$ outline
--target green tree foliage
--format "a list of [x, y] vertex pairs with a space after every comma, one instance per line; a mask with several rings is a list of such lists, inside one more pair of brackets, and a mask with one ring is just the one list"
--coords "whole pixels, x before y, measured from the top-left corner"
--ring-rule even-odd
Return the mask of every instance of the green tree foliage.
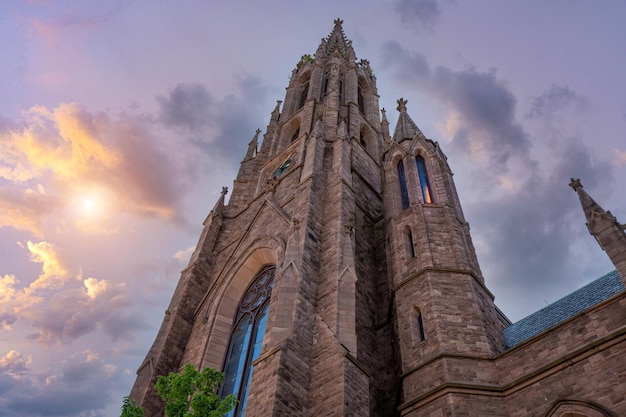
[[211, 368], [205, 368], [200, 372], [191, 364], [186, 364], [182, 373], [171, 373], [166, 376], [159, 376], [156, 385], [157, 392], [166, 403], [165, 413], [167, 417], [222, 417], [234, 407], [237, 400], [234, 395], [229, 395], [222, 399], [216, 393], [220, 384], [225, 378], [224, 374]]
[[143, 417], [144, 413], [142, 409], [137, 405], [136, 405], [135, 401], [128, 396], [123, 398], [123, 404], [121, 410], [121, 417]]

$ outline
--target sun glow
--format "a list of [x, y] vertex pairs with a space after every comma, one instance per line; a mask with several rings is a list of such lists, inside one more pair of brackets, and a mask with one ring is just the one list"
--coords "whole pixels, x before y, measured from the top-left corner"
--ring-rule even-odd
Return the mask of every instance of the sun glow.
[[92, 212], [96, 210], [98, 206], [98, 203], [95, 197], [91, 196], [88, 196], [83, 198], [81, 202], [81, 206], [84, 212]]
[[94, 190], [93, 188], [82, 192], [77, 192], [74, 203], [77, 213], [80, 217], [92, 219], [102, 216], [105, 211], [107, 197], [105, 191], [101, 189]]

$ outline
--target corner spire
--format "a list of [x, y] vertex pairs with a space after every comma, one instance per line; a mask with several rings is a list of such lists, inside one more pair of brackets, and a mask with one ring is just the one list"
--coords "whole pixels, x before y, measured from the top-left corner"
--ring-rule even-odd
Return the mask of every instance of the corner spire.
[[257, 153], [258, 145], [258, 137], [262, 130], [258, 129], [257, 129], [254, 136], [251, 140], [248, 145], [248, 149], [245, 157], [244, 160], [248, 160], [253, 158], [256, 157]]
[[605, 211], [592, 197], [587, 194], [582, 185], [580, 179], [571, 178], [570, 187], [577, 193], [583, 209], [587, 222], [587, 226], [590, 234], [594, 236], [601, 248], [605, 251], [616, 268], [623, 281], [626, 285], [626, 234], [624, 231], [626, 225], [620, 224], [610, 211]]
[[413, 139], [417, 135], [423, 137], [423, 134], [408, 114], [406, 105], [408, 101], [402, 98], [397, 100], [398, 105], [397, 109], [400, 113], [394, 132], [392, 140], [398, 142], [400, 142], [406, 139]]

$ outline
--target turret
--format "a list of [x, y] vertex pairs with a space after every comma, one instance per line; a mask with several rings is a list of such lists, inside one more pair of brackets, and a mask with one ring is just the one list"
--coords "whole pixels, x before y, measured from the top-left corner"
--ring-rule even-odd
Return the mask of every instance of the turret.
[[[462, 377], [450, 375], [445, 369], [452, 367], [453, 357], [463, 356], [486, 360], [505, 349], [500, 331], [504, 325], [493, 302], [493, 296], [485, 286], [469, 232], [469, 226], [463, 216], [447, 159], [436, 142], [425, 137], [407, 112], [407, 101], [401, 98], [398, 102], [399, 114], [392, 140], [387, 147], [383, 163], [384, 182], [385, 220], [388, 239], [387, 257], [390, 261], [390, 279], [395, 293], [396, 325], [399, 341], [405, 407], [430, 390], [451, 382], [463, 382]], [[428, 379], [417, 371], [428, 365], [433, 372]]]

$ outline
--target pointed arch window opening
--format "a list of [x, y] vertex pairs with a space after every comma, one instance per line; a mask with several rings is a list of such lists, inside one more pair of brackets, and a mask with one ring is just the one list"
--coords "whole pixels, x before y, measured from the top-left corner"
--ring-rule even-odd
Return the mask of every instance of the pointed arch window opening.
[[298, 109], [302, 108], [307, 100], [309, 87], [309, 81], [306, 81], [302, 87], [300, 94], [298, 105]]
[[407, 209], [410, 205], [409, 196], [408, 191], [403, 161], [401, 159], [397, 165], [398, 176], [400, 188], [400, 194], [402, 206], [402, 209]]
[[330, 75], [328, 71], [326, 71], [324, 75], [322, 97], [324, 97], [328, 94], [329, 90], [330, 77], [328, 76]]
[[362, 147], [366, 150], [367, 150], [367, 141], [365, 140], [363, 132], [360, 132], [359, 138], [359, 142]]
[[357, 99], [358, 101], [358, 107], [361, 114], [365, 115], [365, 103], [363, 89], [359, 84], [358, 91], [358, 95]]
[[298, 127], [295, 131], [290, 140], [290, 143], [292, 143], [296, 140], [297, 140], [300, 134], [300, 127]]
[[425, 341], [426, 339], [423, 320], [421, 311], [418, 307], [414, 307], [412, 314], [412, 331], [413, 335], [412, 335], [414, 343], [420, 343]]
[[425, 162], [424, 158], [420, 156], [416, 156], [416, 162], [422, 197], [424, 203], [433, 203], [432, 189], [429, 180]]
[[264, 265], [257, 274], [242, 297], [238, 306], [231, 332], [227, 349], [227, 353], [223, 369], [226, 376], [220, 391], [222, 397], [232, 393], [239, 399], [237, 406], [226, 416], [231, 417], [244, 417], [245, 408], [247, 403], [248, 391], [252, 374], [252, 363], [261, 353], [263, 339], [265, 332], [270, 298], [276, 269], [275, 265]]
[[340, 74], [339, 83], [339, 89], [338, 93], [339, 103], [342, 104], [343, 104], [344, 95], [343, 92], [343, 74]]
[[404, 236], [405, 234], [405, 246], [407, 255], [409, 259], [412, 259], [416, 257], [415, 248], [414, 246], [412, 232], [410, 227], [406, 225]]

